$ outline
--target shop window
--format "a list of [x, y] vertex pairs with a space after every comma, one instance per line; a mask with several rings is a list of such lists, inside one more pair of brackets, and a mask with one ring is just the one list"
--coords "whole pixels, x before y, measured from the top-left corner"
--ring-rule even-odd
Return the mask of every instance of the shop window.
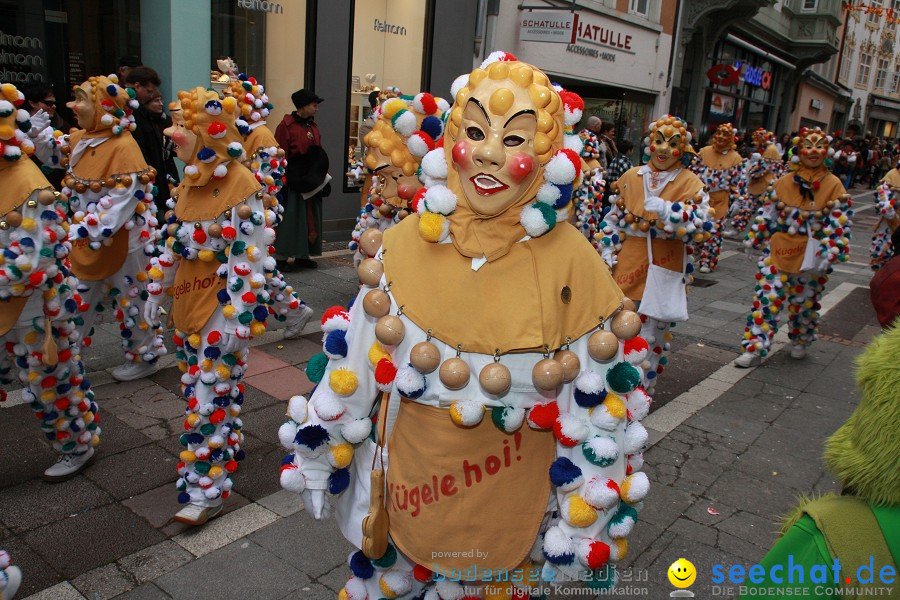
[[865, 52], [861, 52], [859, 65], [857, 73], [856, 83], [856, 87], [867, 88], [868, 86], [870, 73], [873, 57], [872, 55]]
[[629, 13], [632, 14], [641, 16], [645, 18], [649, 18], [649, 4], [650, 0], [629, 0]]
[[889, 64], [889, 60], [885, 58], [879, 58], [878, 60], [876, 73], [875, 90], [884, 90], [887, 79], [887, 71]]
[[[239, 72], [245, 72], [264, 82], [266, 81], [265, 64], [266, 12], [242, 8], [232, 0], [211, 0], [211, 39], [212, 57], [214, 61], [224, 57], [232, 57], [237, 64]], [[227, 76], [222, 75], [220, 67], [219, 72], [211, 74], [213, 80], [222, 79], [222, 82], [212, 81], [215, 88], [227, 82]], [[210, 68], [214, 70], [218, 67], [214, 64]]]
[[431, 2], [420, 0], [355, 0], [354, 5], [354, 27], [351, 53], [352, 57], [346, 152], [348, 159], [348, 173], [345, 186], [349, 191], [359, 188], [362, 184], [361, 172], [362, 144], [360, 137], [360, 126], [371, 112], [368, 97], [372, 91], [393, 87], [405, 95], [414, 95], [423, 90], [423, 49], [425, 45], [426, 16]]

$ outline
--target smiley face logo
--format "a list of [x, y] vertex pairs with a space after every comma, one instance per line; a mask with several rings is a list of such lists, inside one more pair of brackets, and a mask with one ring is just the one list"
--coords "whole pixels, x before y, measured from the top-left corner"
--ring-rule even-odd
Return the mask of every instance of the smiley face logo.
[[686, 588], [692, 585], [696, 579], [697, 571], [693, 564], [684, 558], [680, 558], [669, 567], [667, 572], [670, 583], [677, 588]]

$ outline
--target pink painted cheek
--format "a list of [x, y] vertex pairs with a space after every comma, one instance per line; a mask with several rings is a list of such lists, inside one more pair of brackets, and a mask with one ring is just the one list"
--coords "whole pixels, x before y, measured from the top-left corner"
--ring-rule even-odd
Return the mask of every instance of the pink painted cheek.
[[520, 153], [513, 156], [507, 164], [507, 172], [515, 183], [520, 183], [532, 173], [534, 169], [534, 164], [532, 156], [524, 153]]
[[472, 150], [470, 145], [466, 142], [461, 140], [454, 145], [452, 149], [452, 157], [455, 164], [462, 168], [467, 168], [471, 166], [471, 158]]

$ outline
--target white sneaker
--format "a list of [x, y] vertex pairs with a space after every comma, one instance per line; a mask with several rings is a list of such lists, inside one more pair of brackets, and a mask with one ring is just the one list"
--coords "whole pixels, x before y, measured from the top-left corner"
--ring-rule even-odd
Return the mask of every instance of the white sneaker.
[[791, 358], [799, 360], [805, 358], [806, 354], [806, 346], [799, 344], [793, 344], [790, 353]]
[[732, 238], [737, 237], [737, 232], [733, 229], [727, 229], [723, 231], [723, 236], [728, 238]]
[[202, 506], [188, 503], [174, 516], [174, 520], [180, 522], [191, 525], [196, 526], [202, 525], [221, 514], [223, 507], [223, 503], [216, 506]]
[[7, 577], [7, 586], [0, 593], [0, 600], [12, 600], [21, 585], [22, 579], [22, 574], [20, 569], [15, 566], [10, 566], [5, 570]]
[[46, 470], [43, 475], [44, 479], [51, 482], [59, 482], [67, 480], [73, 477], [86, 467], [92, 462], [95, 455], [95, 448], [89, 448], [88, 451], [78, 455], [72, 453], [66, 454], [62, 454], [58, 457], [57, 462]]
[[711, 270], [708, 266], [704, 265], [699, 268], [699, 272], [702, 273], [709, 273], [712, 271]]
[[758, 366], [761, 364], [761, 356], [752, 352], [745, 352], [734, 361], [734, 365], [739, 368], [748, 368]]
[[292, 311], [287, 317], [286, 324], [283, 334], [283, 339], [294, 339], [300, 337], [304, 328], [313, 316], [313, 310], [305, 304], [302, 304], [296, 311]]
[[141, 361], [128, 361], [117, 367], [111, 371], [111, 376], [119, 382], [125, 382], [140, 379], [156, 373], [160, 368], [159, 362], [152, 364]]

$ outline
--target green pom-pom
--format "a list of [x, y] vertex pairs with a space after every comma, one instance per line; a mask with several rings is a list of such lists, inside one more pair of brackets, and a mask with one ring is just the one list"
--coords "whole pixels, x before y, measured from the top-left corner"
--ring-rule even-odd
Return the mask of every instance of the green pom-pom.
[[323, 353], [319, 353], [310, 358], [306, 368], [306, 375], [311, 382], [318, 384], [323, 378], [328, 361], [327, 355]]
[[548, 227], [548, 230], [553, 228], [556, 223], [556, 212], [551, 205], [541, 202], [536, 202], [531, 205], [540, 211]]
[[639, 370], [627, 362], [619, 362], [610, 369], [606, 375], [607, 383], [610, 389], [619, 394], [627, 394], [636, 388], [642, 378]]
[[374, 566], [384, 569], [389, 569], [397, 562], [397, 552], [393, 545], [389, 543], [383, 556], [378, 559], [372, 560], [371, 561]]

